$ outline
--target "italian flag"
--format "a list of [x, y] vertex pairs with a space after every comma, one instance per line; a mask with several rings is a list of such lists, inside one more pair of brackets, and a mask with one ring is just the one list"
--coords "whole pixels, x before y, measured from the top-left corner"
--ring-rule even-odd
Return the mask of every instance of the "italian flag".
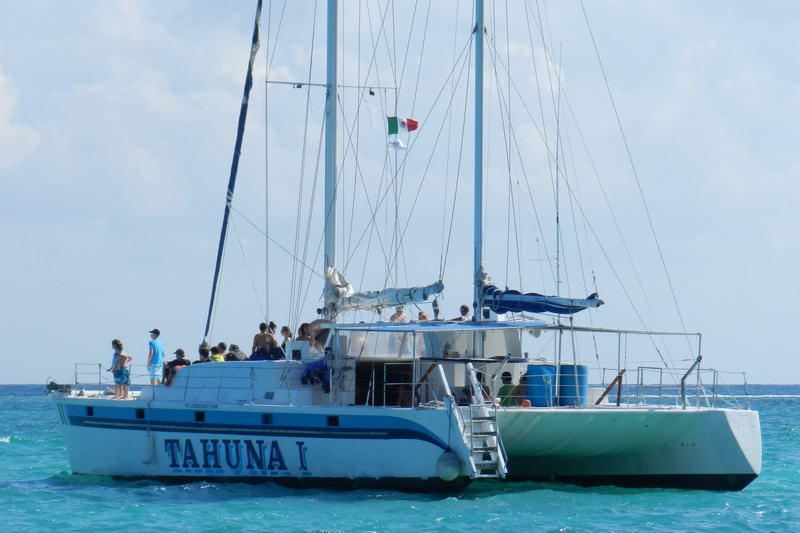
[[405, 118], [399, 119], [395, 116], [391, 117], [387, 117], [388, 129], [388, 135], [399, 134], [399, 128], [401, 127], [407, 131], [411, 132], [419, 128], [419, 122], [413, 119], [409, 118]]

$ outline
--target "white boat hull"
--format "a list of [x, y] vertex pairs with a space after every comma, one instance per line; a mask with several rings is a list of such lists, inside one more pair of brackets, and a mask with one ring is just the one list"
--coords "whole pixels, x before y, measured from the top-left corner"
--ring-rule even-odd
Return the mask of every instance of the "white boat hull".
[[[456, 434], [449, 430], [449, 412], [444, 409], [416, 410], [387, 408], [255, 406], [216, 407], [209, 405], [176, 408], [174, 404], [159, 405], [142, 401], [121, 402], [56, 398], [57, 408], [73, 473], [103, 475], [126, 478], [210, 479], [248, 481], [276, 481], [291, 485], [375, 486], [419, 490], [461, 490], [470, 480], [464, 468], [454, 480], [440, 480], [439, 460], [446, 453], [455, 453], [464, 465], [468, 460], [468, 452]], [[198, 412], [203, 413], [201, 422], [196, 420]]]
[[498, 410], [499, 428], [509, 459], [508, 478], [576, 483], [583, 485], [612, 485], [636, 487], [665, 487], [722, 490], [740, 490], [758, 476], [761, 470], [761, 438], [758, 412], [748, 410], [712, 409], [638, 408], [611, 407], [590, 409], [572, 408], [561, 409], [503, 408]]

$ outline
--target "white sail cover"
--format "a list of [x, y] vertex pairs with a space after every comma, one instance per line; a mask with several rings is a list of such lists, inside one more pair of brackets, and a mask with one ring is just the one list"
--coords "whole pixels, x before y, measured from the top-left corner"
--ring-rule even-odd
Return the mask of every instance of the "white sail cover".
[[430, 297], [440, 294], [443, 290], [444, 286], [441, 280], [427, 286], [404, 288], [389, 288], [378, 291], [355, 292], [343, 274], [334, 268], [329, 268], [325, 270], [329, 290], [326, 305], [335, 313], [339, 313], [354, 310], [370, 310], [378, 308], [394, 306], [426, 301]]

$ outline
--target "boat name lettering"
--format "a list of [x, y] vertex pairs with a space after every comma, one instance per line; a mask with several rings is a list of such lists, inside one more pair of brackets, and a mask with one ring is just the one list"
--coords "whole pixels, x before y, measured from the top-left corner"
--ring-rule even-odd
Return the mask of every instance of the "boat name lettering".
[[[274, 440], [269, 441], [245, 439], [164, 439], [164, 452], [168, 458], [170, 468], [223, 468], [223, 464], [232, 470], [240, 469], [243, 462], [245, 468], [249, 470], [275, 470], [284, 471], [288, 470], [278, 441]], [[300, 470], [307, 471], [306, 454], [307, 449], [302, 441], [296, 441], [298, 451]]]

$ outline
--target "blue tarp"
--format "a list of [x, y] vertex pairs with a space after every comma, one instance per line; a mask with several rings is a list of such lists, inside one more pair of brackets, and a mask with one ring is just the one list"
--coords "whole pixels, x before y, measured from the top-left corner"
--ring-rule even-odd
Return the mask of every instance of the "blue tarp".
[[510, 312], [550, 313], [563, 314], [573, 314], [588, 308], [595, 308], [603, 305], [603, 301], [599, 299], [596, 292], [584, 299], [577, 299], [543, 295], [535, 293], [523, 293], [513, 290], [501, 290], [493, 285], [488, 285], [483, 288], [484, 305], [499, 314]]

